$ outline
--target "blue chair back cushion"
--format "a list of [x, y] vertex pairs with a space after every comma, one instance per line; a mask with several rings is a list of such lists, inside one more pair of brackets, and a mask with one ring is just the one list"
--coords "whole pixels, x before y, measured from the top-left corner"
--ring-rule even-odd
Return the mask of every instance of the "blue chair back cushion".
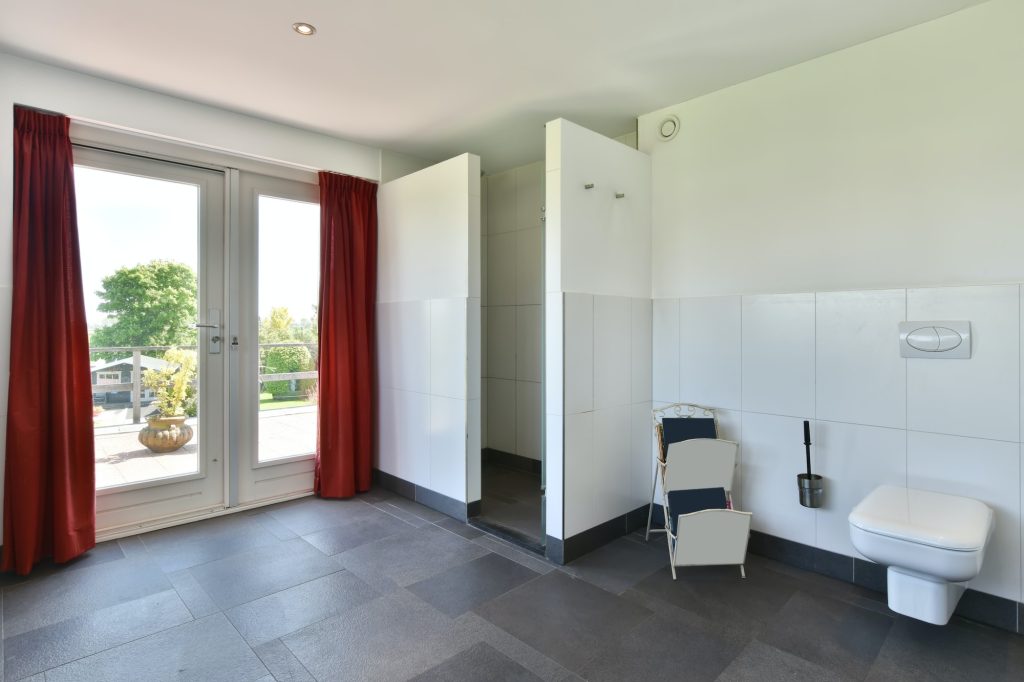
[[663, 452], [662, 456], [666, 458], [669, 444], [692, 439], [705, 438], [713, 439], [717, 437], [715, 422], [714, 418], [684, 418], [672, 417], [662, 419], [663, 434], [662, 441]]
[[669, 516], [673, 533], [676, 534], [677, 517], [681, 514], [685, 514], [710, 509], [727, 509], [727, 500], [724, 488], [710, 488], [668, 491]]

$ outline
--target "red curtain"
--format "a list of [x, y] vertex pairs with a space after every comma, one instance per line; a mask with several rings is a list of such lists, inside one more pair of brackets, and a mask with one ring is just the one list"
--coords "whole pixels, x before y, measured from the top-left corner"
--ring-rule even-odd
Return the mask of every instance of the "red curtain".
[[90, 363], [77, 230], [72, 151], [67, 117], [15, 106], [14, 141], [13, 280], [4, 509], [2, 569], [25, 575], [40, 559], [50, 556], [57, 562], [66, 562], [95, 546], [95, 480]]
[[319, 349], [318, 360], [319, 382], [318, 441], [313, 491], [319, 496], [333, 498], [350, 497], [371, 487], [377, 401], [375, 378], [375, 317], [377, 266], [377, 184], [362, 179], [321, 171], [319, 178], [321, 221], [320, 250], [320, 283], [318, 317]]

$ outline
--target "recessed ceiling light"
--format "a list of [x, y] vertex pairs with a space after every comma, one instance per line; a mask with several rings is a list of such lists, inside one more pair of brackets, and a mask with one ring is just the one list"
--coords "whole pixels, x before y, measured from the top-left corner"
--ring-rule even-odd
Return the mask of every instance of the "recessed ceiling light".
[[294, 31], [303, 36], [311, 36], [315, 34], [317, 29], [311, 24], [304, 22], [297, 22], [292, 25]]

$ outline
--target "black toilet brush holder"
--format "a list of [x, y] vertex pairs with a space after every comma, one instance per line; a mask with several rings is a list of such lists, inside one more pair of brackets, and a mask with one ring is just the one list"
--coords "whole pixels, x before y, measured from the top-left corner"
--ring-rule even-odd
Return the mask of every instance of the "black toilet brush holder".
[[803, 423], [806, 464], [806, 473], [798, 474], [797, 479], [800, 505], [810, 508], [822, 508], [824, 500], [824, 480], [822, 476], [811, 472], [811, 463], [810, 448], [811, 444], [809, 422], [806, 419]]

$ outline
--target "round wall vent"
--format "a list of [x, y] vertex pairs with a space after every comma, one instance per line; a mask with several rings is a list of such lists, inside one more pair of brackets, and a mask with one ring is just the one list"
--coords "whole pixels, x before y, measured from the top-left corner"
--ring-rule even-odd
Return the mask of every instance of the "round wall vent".
[[662, 141], [668, 141], [673, 139], [678, 133], [680, 125], [679, 119], [675, 115], [671, 115], [662, 120], [659, 126], [659, 134]]

